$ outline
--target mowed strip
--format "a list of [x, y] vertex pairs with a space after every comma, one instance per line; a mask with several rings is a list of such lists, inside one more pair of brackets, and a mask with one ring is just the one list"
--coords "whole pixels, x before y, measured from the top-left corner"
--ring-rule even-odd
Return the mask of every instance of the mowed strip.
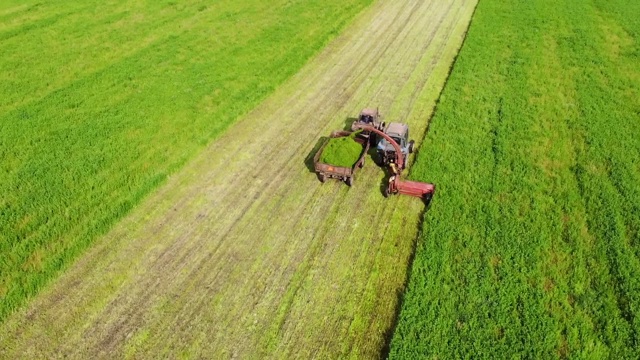
[[377, 356], [384, 345], [403, 285], [423, 206], [419, 199], [400, 197], [384, 199], [380, 189], [385, 173], [370, 162], [358, 173], [353, 189], [337, 182], [320, 183], [309, 168], [308, 160], [319, 138], [342, 126], [364, 106], [379, 106], [388, 121], [409, 122], [413, 136], [419, 143], [452, 61], [462, 41], [476, 1], [433, 1], [380, 1], [362, 14], [352, 26], [264, 103], [233, 126], [120, 223], [27, 308], [11, 317], [0, 328], [0, 357], [162, 357], [273, 356], [278, 357]]

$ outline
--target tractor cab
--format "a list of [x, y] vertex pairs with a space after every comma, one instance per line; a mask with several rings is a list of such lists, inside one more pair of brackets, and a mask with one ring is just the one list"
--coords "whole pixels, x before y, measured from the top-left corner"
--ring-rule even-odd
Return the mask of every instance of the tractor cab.
[[377, 142], [377, 150], [381, 163], [385, 165], [398, 162], [398, 156], [402, 156], [403, 162], [405, 165], [408, 154], [413, 152], [414, 145], [414, 141], [409, 139], [409, 132], [408, 125], [401, 123], [391, 123], [384, 129], [384, 133], [397, 143], [403, 154], [396, 154], [396, 151], [393, 145], [389, 143], [386, 139], [382, 138]]
[[361, 124], [369, 125], [373, 126], [374, 122], [375, 119], [376, 121], [378, 117], [377, 110], [366, 109], [361, 112], [361, 113], [359, 117], [358, 122], [363, 123]]
[[[380, 121], [381, 116], [378, 111], [378, 109], [363, 109], [356, 120], [352, 123], [351, 128], [352, 131], [356, 131], [357, 126], [370, 126], [376, 129], [381, 130], [385, 127], [384, 122]], [[366, 131], [362, 131], [361, 136], [369, 141], [371, 145], [375, 145], [377, 143], [377, 139], [375, 135], [370, 132], [365, 130]]]
[[381, 117], [377, 109], [363, 109], [360, 114], [358, 118], [352, 124], [352, 131], [355, 131], [355, 126], [358, 125], [371, 126], [375, 128], [380, 130], [384, 127], [384, 123], [381, 123], [380, 120]]

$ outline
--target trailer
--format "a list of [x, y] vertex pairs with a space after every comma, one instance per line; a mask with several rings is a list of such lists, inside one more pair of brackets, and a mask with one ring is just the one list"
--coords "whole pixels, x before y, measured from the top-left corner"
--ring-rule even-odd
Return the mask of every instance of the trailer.
[[[314, 156], [314, 168], [321, 182], [325, 182], [327, 178], [332, 178], [344, 181], [347, 185], [352, 186], [356, 170], [364, 166], [366, 155], [370, 147], [370, 142], [367, 137], [357, 136], [353, 139], [362, 146], [363, 149], [359, 158], [351, 167], [342, 167], [324, 163], [320, 161], [322, 154], [326, 147], [330, 139], [327, 139]], [[346, 137], [352, 135], [353, 132], [349, 131], [335, 131], [330, 134], [330, 138]]]

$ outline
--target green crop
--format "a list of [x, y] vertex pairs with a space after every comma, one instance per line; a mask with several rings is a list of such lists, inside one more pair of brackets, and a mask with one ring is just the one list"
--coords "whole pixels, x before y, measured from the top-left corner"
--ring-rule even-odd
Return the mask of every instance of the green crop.
[[441, 98], [427, 136], [411, 173], [412, 178], [437, 183], [438, 189], [425, 218], [408, 285], [390, 351], [391, 358], [527, 358], [536, 359], [551, 358], [640, 359], [640, 101], [640, 2], [619, 0], [559, 1], [521, 1], [481, 0], [466, 39]]
[[357, 133], [354, 133], [348, 136], [335, 138], [329, 138], [327, 143], [321, 155], [320, 162], [340, 167], [352, 167], [357, 162], [361, 155], [363, 150], [363, 146], [354, 140]]
[[0, 191], [0, 321], [37, 292], [142, 199], [238, 118], [246, 113], [295, 73], [372, 0], [246, 1], [223, 0], [205, 3], [201, 1], [67, 1], [11, 1], [0, 4]]

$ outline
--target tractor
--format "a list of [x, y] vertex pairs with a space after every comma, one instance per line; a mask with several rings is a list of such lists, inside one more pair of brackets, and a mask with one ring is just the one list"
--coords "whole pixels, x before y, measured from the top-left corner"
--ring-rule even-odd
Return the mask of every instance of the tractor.
[[[394, 194], [402, 194], [421, 198], [427, 203], [429, 203], [435, 191], [435, 185], [430, 183], [425, 183], [401, 179], [402, 170], [405, 168], [406, 153], [413, 151], [413, 141], [406, 142], [408, 135], [408, 129], [407, 125], [401, 124], [405, 129], [402, 137], [392, 136], [371, 126], [360, 125], [355, 126], [355, 130], [359, 130], [368, 131], [377, 135], [394, 149], [386, 154], [390, 158], [387, 163], [390, 175], [384, 194], [387, 196]], [[387, 129], [390, 134], [397, 135], [399, 134], [391, 131], [396, 129], [390, 125]], [[397, 140], [401, 140], [404, 139], [406, 146], [404, 151]]]
[[[370, 126], [376, 129], [381, 130], [385, 128], [385, 123], [381, 121], [381, 116], [378, 109], [365, 108], [361, 112], [358, 118], [352, 123], [351, 128], [352, 131], [356, 131], [357, 126]], [[371, 132], [368, 130], [362, 130], [361, 136], [365, 138], [370, 140], [371, 145], [375, 145], [377, 140], [376, 136], [370, 136]]]
[[401, 154], [396, 154], [396, 147], [389, 141], [385, 137], [381, 137], [377, 144], [377, 150], [380, 166], [389, 165], [392, 163], [397, 163], [397, 158], [402, 157], [402, 163], [406, 164], [408, 155], [414, 151], [414, 141], [409, 139], [409, 130], [408, 125], [401, 123], [391, 123], [384, 129], [384, 133], [396, 143], [401, 151]]

